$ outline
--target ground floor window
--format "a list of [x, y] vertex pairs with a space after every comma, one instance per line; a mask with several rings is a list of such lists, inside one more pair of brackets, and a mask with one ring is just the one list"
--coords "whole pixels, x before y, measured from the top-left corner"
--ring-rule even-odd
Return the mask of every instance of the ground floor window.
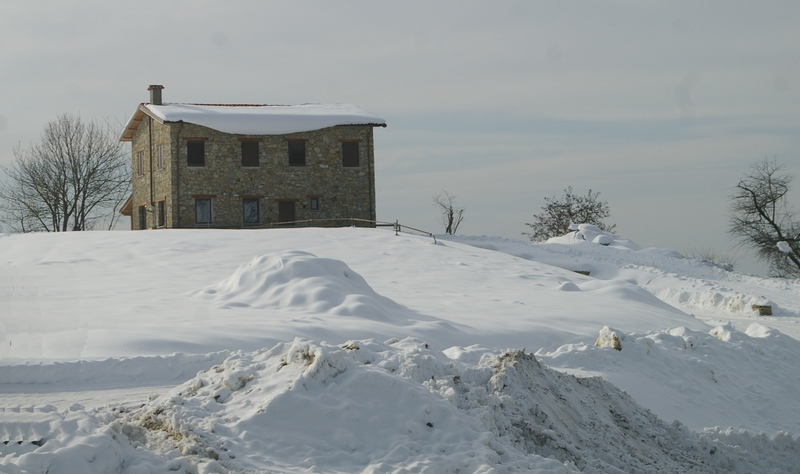
[[147, 212], [146, 205], [140, 205], [142, 206], [138, 206], [139, 226], [140, 229], [143, 230], [147, 229]]
[[296, 220], [295, 207], [295, 202], [291, 201], [279, 201], [278, 206], [279, 222], [284, 223], [288, 223], [285, 225], [294, 225], [294, 221]]
[[205, 198], [195, 198], [195, 204], [196, 224], [211, 224], [212, 220], [212, 212], [211, 199]]
[[157, 223], [158, 227], [165, 227], [165, 201], [162, 200], [157, 202]]
[[320, 198], [318, 197], [310, 197], [309, 206], [310, 206], [310, 210], [315, 211], [321, 210], [320, 209]]
[[259, 224], [260, 220], [259, 199], [255, 198], [244, 198], [242, 202], [243, 202], [243, 223], [246, 225], [252, 225]]

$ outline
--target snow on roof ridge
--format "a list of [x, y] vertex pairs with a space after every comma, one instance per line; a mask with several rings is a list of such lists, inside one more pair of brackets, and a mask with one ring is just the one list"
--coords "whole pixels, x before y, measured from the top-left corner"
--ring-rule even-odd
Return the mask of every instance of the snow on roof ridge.
[[279, 135], [317, 130], [342, 125], [367, 125], [386, 127], [386, 121], [352, 104], [321, 104], [317, 103], [293, 105], [242, 104], [213, 104], [167, 103], [159, 105], [144, 103], [141, 107], [162, 122], [181, 122], [192, 123], [226, 133], [262, 135]]
[[207, 106], [213, 106], [236, 107], [291, 107], [291, 104], [251, 104], [229, 103], [164, 103], [160, 105], [184, 105]]
[[313, 102], [297, 104], [266, 104], [228, 103], [202, 103], [180, 102], [165, 102], [161, 104], [154, 104], [145, 102], [140, 105], [146, 106], [148, 109], [152, 107], [186, 106], [207, 107], [279, 107], [294, 108], [315, 106], [320, 107], [343, 108], [347, 107], [358, 110], [367, 114], [370, 114], [363, 109], [353, 104], [347, 103], [325, 103]]
[[206, 107], [289, 107], [312, 106], [316, 105], [323, 106], [348, 106], [357, 108], [361, 108], [349, 103], [322, 103], [312, 102], [297, 104], [263, 104], [255, 103], [251, 104], [243, 103], [204, 103], [182, 102], [165, 102], [161, 104], [157, 104], [143, 103], [143, 105], [156, 105], [160, 106], [177, 105], [208, 106]]

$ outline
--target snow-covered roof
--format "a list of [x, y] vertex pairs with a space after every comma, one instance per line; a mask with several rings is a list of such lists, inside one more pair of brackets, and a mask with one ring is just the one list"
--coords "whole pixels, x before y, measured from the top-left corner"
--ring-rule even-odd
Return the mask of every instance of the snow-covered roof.
[[193, 104], [171, 103], [160, 105], [142, 103], [125, 126], [121, 141], [130, 141], [145, 113], [160, 122], [184, 122], [203, 126], [226, 133], [248, 135], [279, 135], [317, 130], [329, 127], [343, 125], [366, 125], [386, 127], [386, 121], [356, 106], [349, 104], [258, 105], [244, 104]]

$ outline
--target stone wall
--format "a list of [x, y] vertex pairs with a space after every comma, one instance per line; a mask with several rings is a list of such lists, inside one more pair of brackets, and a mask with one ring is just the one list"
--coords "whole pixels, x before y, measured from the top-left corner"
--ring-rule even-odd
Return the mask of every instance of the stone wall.
[[[259, 199], [260, 225], [278, 223], [278, 202], [294, 202], [295, 220], [354, 218], [375, 220], [374, 154], [371, 126], [339, 126], [308, 132], [276, 136], [251, 136], [231, 135], [193, 124], [175, 123], [161, 124], [148, 118], [139, 126], [132, 142], [134, 182], [132, 228], [140, 228], [137, 205], [153, 202], [154, 212], [148, 214], [148, 227], [154, 227], [158, 200], [164, 200], [166, 210], [166, 227], [192, 228], [208, 226], [195, 223], [195, 198], [212, 199], [212, 224], [208, 227], [229, 228], [245, 227], [243, 220], [243, 199]], [[256, 140], [259, 144], [259, 167], [242, 167], [241, 140]], [[203, 140], [205, 145], [205, 166], [187, 166], [187, 142], [193, 139]], [[304, 140], [306, 144], [306, 166], [288, 166], [288, 140]], [[359, 167], [344, 167], [342, 163], [342, 141], [359, 141]], [[145, 151], [145, 174], [137, 176], [137, 151]], [[164, 147], [165, 167], [158, 170], [156, 156], [159, 143]], [[150, 150], [153, 154], [152, 196], [150, 192]], [[312, 197], [319, 203], [319, 210], [313, 210], [311, 204]]]
[[[173, 176], [175, 172], [174, 159], [170, 159], [174, 153], [174, 147], [169, 127], [159, 123], [146, 116], [138, 128], [132, 140], [132, 171], [133, 183], [131, 229], [153, 228], [158, 227], [157, 217], [157, 204], [160, 200], [165, 202], [166, 220], [164, 227], [175, 227], [173, 219], [172, 206], [175, 198], [172, 188]], [[139, 206], [147, 206], [148, 210], [145, 225], [139, 220]], [[137, 152], [143, 152], [144, 173], [138, 174]], [[159, 145], [163, 154], [163, 166], [159, 167], [158, 159]]]

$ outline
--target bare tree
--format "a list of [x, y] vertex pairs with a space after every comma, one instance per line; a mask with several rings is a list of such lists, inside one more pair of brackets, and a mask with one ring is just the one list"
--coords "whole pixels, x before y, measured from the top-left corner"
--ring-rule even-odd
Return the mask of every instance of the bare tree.
[[685, 257], [702, 261], [728, 271], [733, 271], [738, 259], [736, 255], [734, 254], [720, 252], [710, 246], [704, 247], [692, 246], [682, 252]]
[[753, 165], [750, 172], [737, 184], [735, 192], [730, 198], [731, 213], [729, 234], [740, 239], [740, 245], [754, 248], [759, 258], [769, 263], [771, 275], [779, 277], [800, 277], [800, 224], [786, 197], [793, 177], [785, 173], [785, 166], [777, 164], [774, 160], [766, 159]]
[[25, 149], [18, 146], [14, 150], [15, 161], [4, 170], [7, 178], [0, 186], [0, 209], [4, 221], [16, 232], [86, 230], [104, 227], [111, 229], [118, 218], [118, 209], [130, 192], [131, 182], [130, 178], [131, 168], [116, 132], [112, 127], [83, 122], [79, 117], [64, 114], [46, 125], [39, 142]]
[[585, 196], [576, 195], [571, 186], [564, 190], [564, 194], [559, 200], [555, 196], [545, 199], [545, 204], [542, 208], [543, 212], [534, 216], [534, 222], [525, 224], [533, 229], [532, 232], [522, 232], [534, 241], [544, 241], [552, 237], [564, 235], [569, 232], [571, 224], [590, 224], [595, 225], [605, 232], [612, 232], [616, 226], [606, 224], [602, 221], [611, 215], [607, 202], [598, 200], [599, 192], [592, 193], [591, 188]]
[[447, 191], [443, 191], [443, 193], [435, 196], [433, 198], [434, 203], [441, 212], [442, 223], [445, 227], [445, 232], [448, 234], [455, 234], [459, 226], [463, 219], [463, 215], [464, 209], [456, 206], [456, 196], [450, 195]]

